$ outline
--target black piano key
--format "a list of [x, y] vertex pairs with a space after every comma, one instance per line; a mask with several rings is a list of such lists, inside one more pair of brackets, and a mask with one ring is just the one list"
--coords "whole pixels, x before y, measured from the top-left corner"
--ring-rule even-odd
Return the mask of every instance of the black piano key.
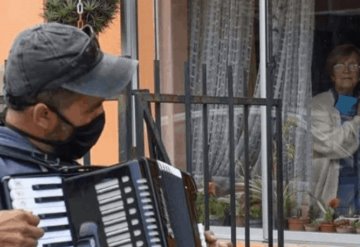
[[36, 185], [32, 185], [32, 189], [35, 190], [45, 190], [56, 189], [61, 188], [61, 184], [40, 184]]
[[64, 201], [64, 197], [60, 196], [56, 196], [52, 197], [42, 197], [34, 198], [34, 201], [37, 203], [46, 203], [53, 202]]
[[42, 227], [42, 229], [46, 232], [52, 232], [59, 231], [68, 230], [69, 228], [69, 226], [67, 225], [59, 225], [57, 226], [52, 226]]
[[43, 247], [66, 247], [73, 246], [73, 243], [71, 242], [62, 242], [58, 243], [52, 243], [44, 244]]
[[41, 219], [51, 219], [56, 218], [67, 217], [67, 215], [64, 211], [64, 213], [54, 213], [44, 214], [40, 214], [37, 216]]

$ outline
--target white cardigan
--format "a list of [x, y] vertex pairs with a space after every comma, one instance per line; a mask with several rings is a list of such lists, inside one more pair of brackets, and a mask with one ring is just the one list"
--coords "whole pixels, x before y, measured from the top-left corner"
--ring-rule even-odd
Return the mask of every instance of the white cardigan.
[[352, 156], [359, 146], [360, 116], [356, 116], [352, 119], [341, 124], [340, 112], [334, 107], [335, 101], [333, 94], [330, 90], [319, 94], [312, 98], [312, 109], [311, 111], [312, 119], [313, 153], [313, 160], [312, 187], [314, 195], [325, 203], [327, 204], [329, 201], [337, 196], [339, 172], [339, 159]]

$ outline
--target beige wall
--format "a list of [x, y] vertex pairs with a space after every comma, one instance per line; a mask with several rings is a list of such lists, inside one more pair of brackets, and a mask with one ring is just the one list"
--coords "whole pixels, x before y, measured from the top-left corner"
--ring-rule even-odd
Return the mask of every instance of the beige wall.
[[[187, 0], [170, 1], [164, 0], [160, 0], [160, 51], [161, 83], [161, 92], [166, 93], [184, 95], [184, 63], [188, 60], [187, 51], [188, 44], [187, 23]], [[162, 137], [167, 151], [172, 162], [178, 167], [185, 169], [186, 162], [185, 143], [185, 123], [183, 119], [178, 120], [180, 116], [184, 114], [184, 106], [179, 104], [165, 104], [162, 108], [162, 115], [165, 121], [162, 127], [163, 133]]]

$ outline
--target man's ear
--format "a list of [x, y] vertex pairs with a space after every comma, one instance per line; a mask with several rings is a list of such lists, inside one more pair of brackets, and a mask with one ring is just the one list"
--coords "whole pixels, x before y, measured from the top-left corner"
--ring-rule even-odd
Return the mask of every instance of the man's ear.
[[49, 109], [46, 104], [42, 103], [37, 103], [33, 108], [32, 117], [35, 125], [36, 125], [41, 128], [45, 131], [52, 131], [52, 129], [56, 126], [57, 120], [56, 114]]

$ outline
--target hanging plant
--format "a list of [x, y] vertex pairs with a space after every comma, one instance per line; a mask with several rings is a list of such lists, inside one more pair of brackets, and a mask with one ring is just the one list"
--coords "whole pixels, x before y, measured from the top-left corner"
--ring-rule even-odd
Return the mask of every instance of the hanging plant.
[[[88, 24], [91, 25], [96, 33], [99, 33], [105, 29], [111, 23], [119, 9], [119, 4], [120, 0], [82, 0], [83, 8], [83, 12], [82, 16], [84, 24]], [[77, 11], [77, 5], [80, 0], [47, 0], [44, 5], [44, 12], [43, 16], [47, 22], [56, 22], [76, 26], [79, 19], [79, 15]]]

